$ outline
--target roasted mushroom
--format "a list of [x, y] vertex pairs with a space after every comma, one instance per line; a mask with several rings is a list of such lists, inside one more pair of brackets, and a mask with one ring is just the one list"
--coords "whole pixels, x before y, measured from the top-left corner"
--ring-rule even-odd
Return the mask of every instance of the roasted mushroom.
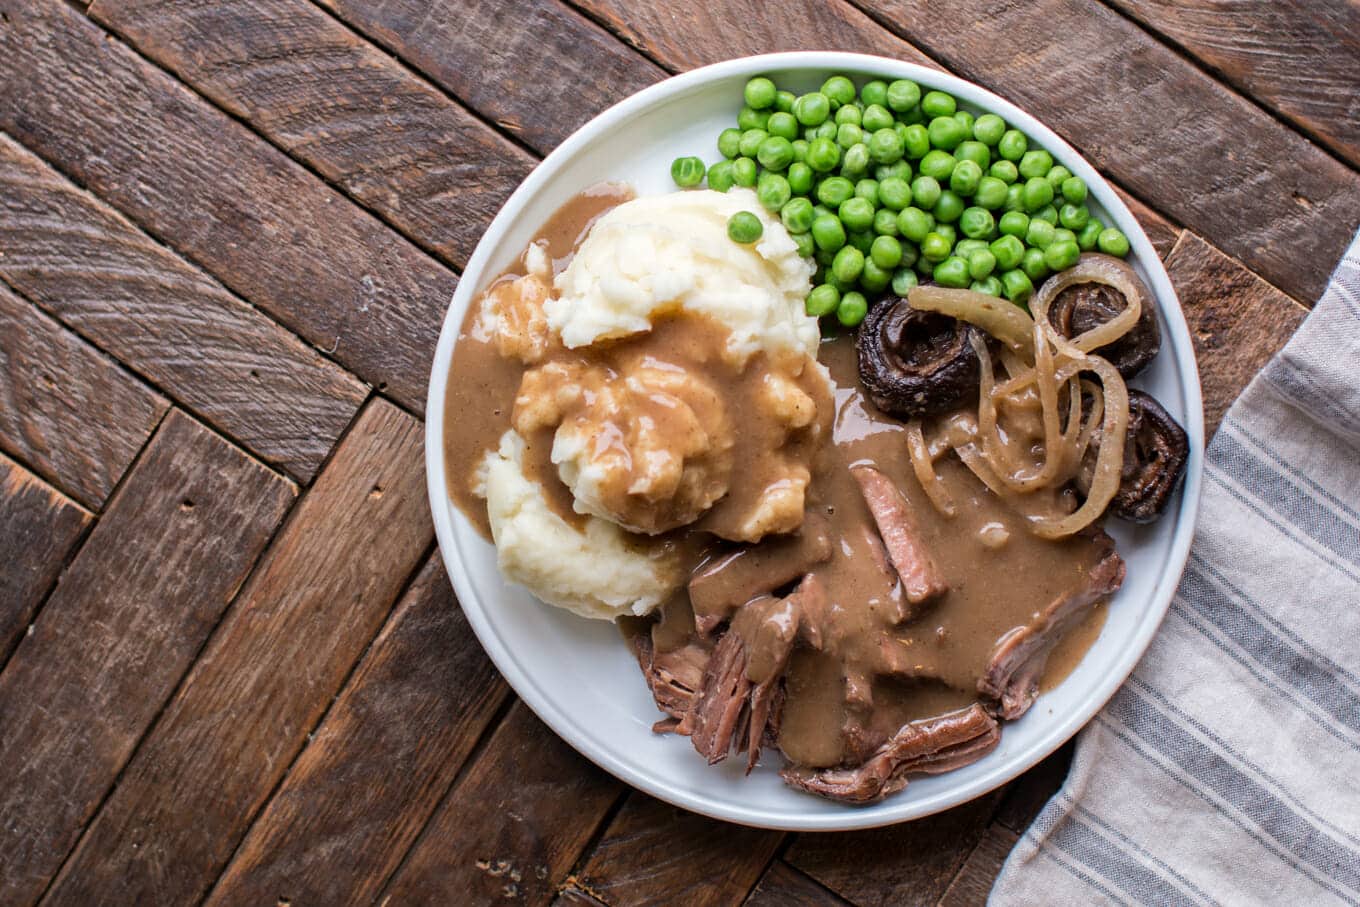
[[976, 327], [948, 316], [915, 310], [903, 298], [887, 297], [871, 309], [861, 326], [856, 341], [860, 379], [869, 398], [884, 413], [904, 419], [943, 413], [976, 396], [979, 384], [979, 362], [970, 338], [974, 335], [982, 336]]
[[[1161, 516], [1185, 467], [1189, 452], [1188, 438], [1184, 430], [1150, 394], [1129, 388], [1129, 418], [1121, 483], [1106, 513], [1136, 523], [1149, 523]], [[1094, 458], [1090, 452], [1076, 481], [1078, 488], [1084, 493], [1090, 484]]]
[[1160, 348], [1160, 331], [1151, 294], [1146, 286], [1129, 265], [1118, 258], [1097, 253], [1086, 253], [1071, 270], [1061, 275], [1063, 286], [1049, 308], [1049, 318], [1057, 332], [1068, 338], [1074, 338], [1111, 320], [1128, 306], [1126, 294], [1130, 290], [1140, 295], [1140, 315], [1136, 324], [1125, 334], [1113, 342], [1089, 351], [1100, 355], [1113, 364], [1126, 379], [1138, 374], [1156, 355]]

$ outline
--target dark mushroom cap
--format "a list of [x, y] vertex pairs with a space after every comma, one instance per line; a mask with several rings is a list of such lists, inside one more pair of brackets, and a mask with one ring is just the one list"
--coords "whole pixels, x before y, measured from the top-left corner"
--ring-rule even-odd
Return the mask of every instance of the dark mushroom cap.
[[[1141, 313], [1138, 321], [1130, 331], [1118, 340], [1092, 351], [1110, 361], [1126, 379], [1138, 374], [1156, 355], [1160, 348], [1160, 331], [1151, 294], [1130, 266], [1115, 257], [1088, 252], [1077, 265], [1100, 260], [1102, 267], [1119, 266], [1131, 283], [1142, 292]], [[1112, 319], [1127, 306], [1123, 293], [1108, 284], [1091, 282], [1076, 284], [1065, 289], [1056, 297], [1049, 310], [1049, 318], [1056, 332], [1071, 339]]]
[[[1150, 523], [1161, 516], [1184, 470], [1189, 452], [1188, 438], [1184, 430], [1150, 394], [1129, 388], [1129, 418], [1121, 483], [1106, 512], [1134, 523]], [[1090, 450], [1077, 484], [1084, 493], [1090, 485], [1094, 456]]]
[[972, 335], [982, 336], [976, 327], [948, 316], [915, 310], [901, 297], [887, 297], [872, 308], [859, 329], [856, 342], [861, 383], [872, 402], [884, 413], [900, 418], [908, 419], [950, 411], [978, 393], [980, 366], [971, 341]]

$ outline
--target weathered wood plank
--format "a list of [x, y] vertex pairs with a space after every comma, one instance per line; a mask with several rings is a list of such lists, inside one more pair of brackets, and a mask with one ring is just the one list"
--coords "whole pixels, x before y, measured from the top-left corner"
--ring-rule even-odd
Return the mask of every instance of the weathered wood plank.
[[623, 786], [584, 759], [542, 724], [522, 702], [516, 704], [439, 808], [382, 897], [380, 903], [394, 907], [407, 904], [508, 901], [525, 904], [547, 904], [617, 797]]
[[994, 819], [1018, 835], [1023, 833], [1046, 803], [1058, 790], [1064, 782], [1069, 771], [1075, 746], [1070, 741], [1006, 787]]
[[1011, 850], [1019, 839], [1017, 834], [994, 822], [987, 829], [940, 901], [938, 907], [982, 907], [986, 902], [994, 882]]
[[0, 572], [0, 666], [23, 633], [39, 604], [56, 579], [69, 553], [94, 518], [88, 511], [4, 455], [0, 453], [0, 548], [5, 566]]
[[1204, 398], [1206, 432], [1211, 436], [1229, 406], [1250, 380], [1288, 340], [1308, 312], [1302, 306], [1187, 229], [1165, 262], [1178, 294], [1194, 340]]
[[1205, 63], [1241, 91], [1290, 120], [1355, 165], [1360, 166], [1360, 6], [1352, 0], [1314, 0], [1308, 3], [1282, 3], [1270, 0], [1108, 0]]
[[209, 904], [275, 903], [312, 904], [371, 903], [428, 819], [508, 691], [461, 613], [437, 553], [428, 560], [344, 690], [237, 851], [208, 900]]
[[630, 50], [602, 28], [556, 0], [316, 0], [343, 19], [394, 52], [500, 127], [544, 154], [604, 108], [665, 77], [666, 72]]
[[1159, 256], [1163, 259], [1169, 254], [1179, 236], [1181, 231], [1163, 216], [1119, 187], [1112, 184], [1114, 190], [1126, 204], [1144, 231]]
[[[64, 327], [0, 284], [0, 372], [0, 447], [19, 457], [93, 509], [98, 510], [168, 408], [168, 402]], [[0, 230], [0, 243], [7, 251], [0, 259], [0, 272], [9, 254]]]
[[675, 903], [699, 907], [740, 904], [758, 880], [785, 837], [784, 833], [727, 824], [673, 807], [637, 791], [632, 791], [577, 875], [583, 888], [611, 904]]
[[903, 824], [861, 832], [826, 834], [799, 834], [785, 857], [786, 861], [860, 907], [891, 905], [895, 907], [930, 907], [938, 901], [982, 835], [1000, 797], [995, 793], [933, 816]]
[[9, 24], [0, 30], [0, 126], [81, 184], [118, 207], [155, 236], [216, 275], [226, 286], [415, 411], [422, 407], [429, 364], [444, 310], [457, 280], [452, 272], [315, 176], [62, 3], [0, 0]]
[[776, 860], [762, 878], [745, 903], [746, 907], [846, 907], [847, 902], [781, 860]]
[[366, 393], [361, 383], [257, 310], [232, 295], [221, 284], [147, 236], [116, 211], [75, 185], [5, 134], [0, 136], [0, 276], [73, 328], [263, 458], [303, 480], [309, 480], [353, 416]]
[[[178, 411], [172, 409], [108, 507], [0, 677], [0, 715], [5, 716], [0, 755], [7, 781], [0, 788], [0, 903], [30, 904], [42, 891], [240, 585], [293, 498], [293, 486]], [[197, 823], [199, 802], [181, 820]]]
[[1297, 298], [1311, 303], [1324, 287], [1332, 265], [1348, 245], [1360, 213], [1360, 175], [1198, 69], [1118, 13], [1090, 0], [1036, 0], [1030, 4], [997, 0], [963, 0], [948, 4], [907, 3], [902, 0], [855, 0], [891, 28], [961, 74], [1010, 97], [1047, 122], [1129, 190]]
[[578, 888], [573, 885], [562, 889], [552, 903], [552, 907], [609, 907], [609, 905]]
[[462, 266], [503, 201], [534, 165], [532, 156], [504, 138], [453, 101], [319, 9], [296, 0], [242, 0], [167, 4], [158, 0], [97, 0], [88, 11], [94, 17], [219, 105], [239, 117], [455, 266]]
[[153, 729], [147, 735], [50, 890], [47, 904], [191, 904], [204, 894], [335, 695], [346, 674], [380, 626], [433, 537], [424, 492], [420, 423], [380, 398], [367, 405], [329, 463], [298, 505]]

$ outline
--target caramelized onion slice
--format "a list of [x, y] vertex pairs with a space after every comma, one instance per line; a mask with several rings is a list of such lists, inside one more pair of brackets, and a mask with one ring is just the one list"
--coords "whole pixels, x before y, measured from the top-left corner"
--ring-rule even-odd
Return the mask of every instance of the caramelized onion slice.
[[956, 513], [954, 502], [942, 479], [935, 471], [932, 457], [924, 436], [919, 419], [906, 423], [906, 438], [913, 469], [918, 481], [938, 512], [947, 517], [953, 517]]
[[1021, 308], [1003, 299], [968, 290], [943, 288], [936, 286], [918, 286], [909, 291], [907, 299], [912, 308], [923, 311], [938, 312], [975, 325], [1024, 355], [1033, 355], [1033, 319]]
[[[1144, 309], [1152, 304], [1146, 287], [1127, 263], [1115, 257], [1096, 253], [1084, 253], [1073, 267], [1052, 276], [1043, 283], [1029, 303], [1035, 321], [1050, 328], [1045, 332], [1056, 350], [1075, 358], [1118, 340], [1137, 325]], [[1071, 287], [1091, 283], [1110, 286], [1125, 298], [1125, 307], [1111, 319], [1070, 339], [1058, 334], [1051, 323], [1048, 311], [1060, 293]]]

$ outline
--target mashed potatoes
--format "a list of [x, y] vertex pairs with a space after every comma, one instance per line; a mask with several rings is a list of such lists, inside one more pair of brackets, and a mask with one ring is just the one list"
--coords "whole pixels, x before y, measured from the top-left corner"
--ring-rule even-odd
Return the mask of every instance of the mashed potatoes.
[[541, 600], [588, 618], [612, 619], [629, 614], [645, 615], [678, 589], [684, 580], [679, 556], [673, 545], [646, 542], [597, 517], [587, 517], [584, 530], [576, 529], [550, 510], [540, 486], [525, 477], [522, 470], [523, 440], [511, 430], [502, 437], [499, 450], [488, 453], [483, 465], [485, 495], [500, 569], [507, 578], [523, 585]]

